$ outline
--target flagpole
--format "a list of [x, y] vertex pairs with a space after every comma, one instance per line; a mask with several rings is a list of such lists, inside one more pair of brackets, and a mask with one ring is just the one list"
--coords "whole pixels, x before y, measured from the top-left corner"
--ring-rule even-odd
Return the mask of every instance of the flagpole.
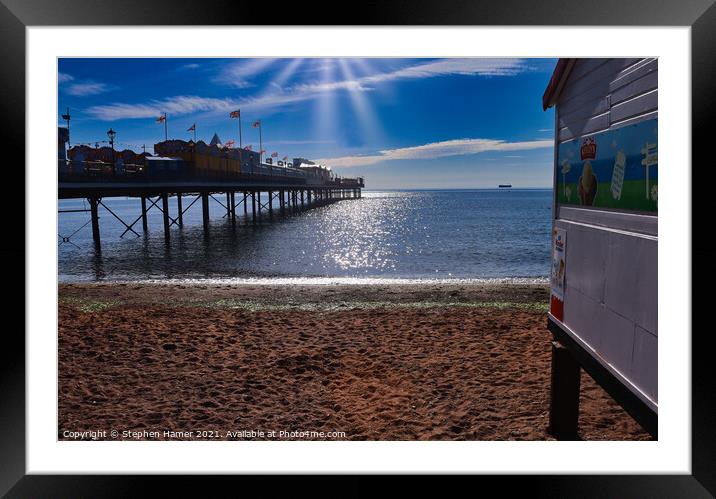
[[67, 120], [68, 138], [67, 142], [68, 144], [68, 148], [70, 145], [70, 120], [69, 107], [67, 107], [66, 116], [67, 117], [66, 122]]
[[242, 130], [241, 119], [240, 108], [239, 110], [238, 118], [239, 136], [240, 148], [242, 148]]
[[260, 145], [260, 164], [262, 164], [263, 147], [262, 146], [262, 123], [263, 122], [259, 121], [259, 125]]

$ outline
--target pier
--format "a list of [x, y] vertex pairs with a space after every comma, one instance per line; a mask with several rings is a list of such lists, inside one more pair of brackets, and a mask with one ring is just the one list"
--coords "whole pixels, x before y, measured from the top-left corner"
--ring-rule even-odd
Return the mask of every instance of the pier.
[[[201, 206], [204, 232], [208, 234], [210, 217], [210, 198], [217, 202], [232, 223], [236, 223], [238, 209], [247, 222], [254, 224], [348, 199], [359, 199], [364, 185], [363, 178], [344, 178], [335, 176], [326, 168], [311, 162], [288, 166], [260, 163], [252, 151], [238, 151], [235, 161], [228, 157], [229, 151], [217, 149], [217, 156], [222, 163], [220, 168], [202, 167], [202, 157], [197, 155], [194, 143], [186, 143], [191, 153], [172, 157], [138, 155], [127, 162], [115, 160], [119, 157], [112, 149], [109, 161], [90, 159], [73, 160], [59, 157], [58, 199], [84, 199], [88, 200], [94, 246], [97, 250], [101, 250], [101, 236], [100, 215], [102, 211], [115, 218], [126, 227], [121, 237], [130, 232], [139, 236], [139, 231], [148, 232], [147, 213], [152, 210], [159, 210], [163, 218], [163, 230], [166, 243], [170, 243], [172, 226], [182, 227], [185, 213], [196, 204]], [[133, 220], [124, 220], [102, 201], [113, 197], [129, 197], [137, 199], [138, 214]], [[170, 213], [169, 197], [176, 197], [176, 213]], [[157, 143], [154, 150], [161, 149]]]

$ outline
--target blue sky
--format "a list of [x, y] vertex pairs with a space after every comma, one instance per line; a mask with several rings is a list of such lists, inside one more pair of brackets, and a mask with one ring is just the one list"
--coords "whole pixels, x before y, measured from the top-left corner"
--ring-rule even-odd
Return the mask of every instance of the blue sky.
[[237, 121], [229, 119], [229, 112], [241, 108], [244, 145], [250, 144], [258, 151], [258, 132], [250, 123], [262, 120], [263, 146], [268, 153], [319, 160], [344, 176], [365, 176], [368, 188], [462, 188], [493, 187], [500, 183], [510, 183], [517, 187], [552, 187], [554, 111], [542, 111], [541, 98], [557, 59], [513, 59], [479, 58], [460, 59], [316, 58], [294, 59], [59, 59], [58, 114], [70, 107], [72, 144], [106, 140], [109, 127], [117, 131], [117, 147], [153, 151], [152, 145], [164, 139], [164, 127], [154, 120], [166, 111], [170, 138], [191, 139], [188, 128], [196, 122], [198, 138], [208, 142], [216, 131], [223, 141], [238, 140]]

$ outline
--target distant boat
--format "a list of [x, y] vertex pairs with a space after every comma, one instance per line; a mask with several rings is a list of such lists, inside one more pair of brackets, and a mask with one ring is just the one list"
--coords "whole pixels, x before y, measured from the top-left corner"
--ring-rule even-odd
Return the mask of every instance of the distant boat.
[[501, 188], [510, 188], [513, 186], [510, 184], [499, 184], [498, 187]]

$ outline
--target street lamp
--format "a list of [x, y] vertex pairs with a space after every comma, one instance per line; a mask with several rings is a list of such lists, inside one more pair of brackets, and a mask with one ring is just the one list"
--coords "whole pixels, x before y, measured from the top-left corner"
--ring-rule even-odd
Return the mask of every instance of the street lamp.
[[107, 131], [107, 134], [112, 151], [112, 170], [113, 176], [114, 176], [116, 172], [115, 167], [115, 157], [114, 144], [114, 140], [116, 136], [116, 132], [111, 128]]

